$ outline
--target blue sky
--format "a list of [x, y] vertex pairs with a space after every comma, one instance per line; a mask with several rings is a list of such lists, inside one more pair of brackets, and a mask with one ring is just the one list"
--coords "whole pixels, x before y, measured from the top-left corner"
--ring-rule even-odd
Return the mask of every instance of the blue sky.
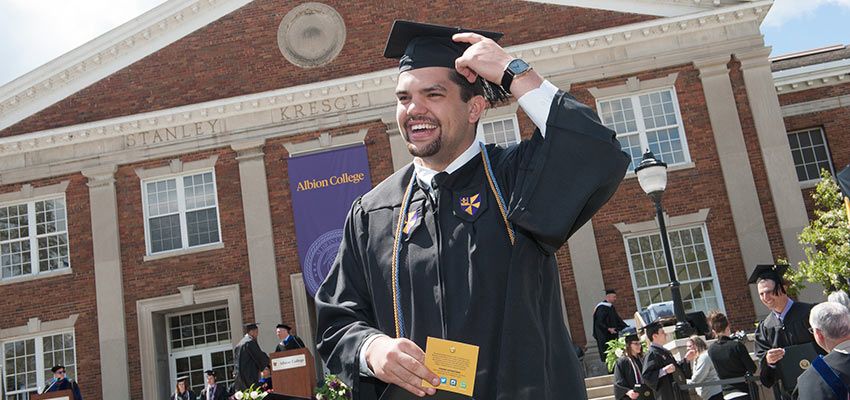
[[[165, 0], [0, 0], [0, 77], [1, 86], [102, 34], [161, 4]], [[773, 47], [773, 56], [835, 44], [850, 44], [850, 0], [776, 0], [762, 27], [766, 43]]]

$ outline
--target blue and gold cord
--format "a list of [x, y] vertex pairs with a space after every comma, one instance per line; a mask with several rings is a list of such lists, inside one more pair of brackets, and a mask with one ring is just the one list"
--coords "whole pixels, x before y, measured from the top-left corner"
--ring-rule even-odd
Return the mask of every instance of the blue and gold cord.
[[[414, 171], [408, 184], [403, 197], [393, 242], [393, 247], [391, 265], [391, 278], [393, 281], [392, 292], [393, 300], [395, 332], [396, 338], [400, 338], [405, 336], [405, 328], [403, 314], [401, 310], [400, 296], [399, 265], [403, 227], [407, 220], [407, 216], [412, 197], [412, 189], [416, 179], [416, 175]], [[485, 168], [485, 173], [491, 190], [495, 195], [500, 214], [505, 224], [508, 237], [513, 246], [515, 243], [515, 232], [513, 227], [508, 220], [505, 202], [497, 182], [493, 174], [491, 164], [484, 143], [480, 142], [481, 155]]]

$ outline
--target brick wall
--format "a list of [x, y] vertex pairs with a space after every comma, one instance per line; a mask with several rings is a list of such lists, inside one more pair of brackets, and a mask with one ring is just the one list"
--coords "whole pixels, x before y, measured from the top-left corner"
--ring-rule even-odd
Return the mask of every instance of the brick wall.
[[[0, 285], [3, 317], [0, 321], [0, 329], [25, 326], [30, 318], [38, 318], [43, 322], [65, 319], [72, 314], [79, 314], [74, 327], [78, 377], [84, 398], [98, 398], [100, 394], [100, 384], [101, 380], [93, 254], [91, 242], [91, 219], [87, 179], [79, 174], [74, 174], [29, 182], [34, 188], [55, 184], [66, 180], [70, 181], [65, 193], [71, 269], [73, 274], [41, 278], [23, 282]], [[21, 185], [7, 185], [0, 187], [0, 193], [20, 191]]]
[[277, 28], [285, 14], [302, 1], [259, 0], [251, 3], [38, 113], [0, 132], [0, 136], [7, 136], [230, 97], [266, 91], [390, 68], [398, 63], [381, 57], [389, 28], [395, 19], [407, 19], [459, 26], [465, 26], [507, 32], [503, 45], [513, 45], [642, 21], [655, 18], [651, 16], [541, 4], [530, 2], [507, 2], [499, 0], [450, 1], [418, 2], [357, 2], [333, 0], [323, 2], [337, 9], [345, 21], [347, 33], [345, 45], [338, 57], [328, 65], [320, 68], [300, 69], [287, 62], [277, 47]]
[[[823, 130], [826, 140], [834, 172], [838, 172], [850, 163], [850, 107], [846, 106], [817, 112], [792, 116], [784, 118], [786, 130], [790, 132], [819, 127]], [[779, 95], [781, 105], [788, 105], [850, 94], [850, 83], [837, 85]], [[804, 200], [810, 218], [814, 217], [813, 212], [814, 203], [811, 196], [815, 188], [803, 189]]]
[[[695, 213], [704, 208], [710, 209], [706, 224], [725, 307], [735, 329], [750, 328], [755, 316], [747, 285], [744, 270], [716, 148], [698, 72], [690, 64], [636, 74], [640, 80], [661, 78], [677, 71], [678, 76], [675, 86], [691, 158], [696, 167], [672, 172], [668, 176], [668, 184], [663, 203], [666, 213], [673, 216]], [[651, 201], [640, 188], [635, 177], [625, 179], [617, 192], [593, 219], [594, 228], [605, 286], [620, 292], [618, 310], [623, 317], [629, 317], [637, 310], [631, 280], [622, 278], [630, 276], [626, 251], [622, 234], [614, 227], [616, 223], [632, 223], [654, 220], [655, 212]], [[595, 100], [586, 88], [593, 87], [605, 87], [623, 85], [627, 76], [572, 85], [571, 93], [580, 100], [595, 107]], [[570, 319], [573, 335], [577, 335]]]

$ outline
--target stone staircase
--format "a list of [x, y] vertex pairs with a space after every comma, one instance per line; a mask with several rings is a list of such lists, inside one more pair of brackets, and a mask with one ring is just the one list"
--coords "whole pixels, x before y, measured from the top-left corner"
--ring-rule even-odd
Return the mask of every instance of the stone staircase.
[[604, 375], [595, 377], [587, 378], [585, 380], [587, 391], [587, 396], [589, 400], [614, 400], [613, 381], [613, 375]]

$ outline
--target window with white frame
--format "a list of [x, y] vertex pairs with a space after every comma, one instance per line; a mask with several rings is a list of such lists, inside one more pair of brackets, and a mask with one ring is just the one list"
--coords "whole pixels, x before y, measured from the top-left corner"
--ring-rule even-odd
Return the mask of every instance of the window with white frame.
[[29, 276], [70, 267], [68, 243], [67, 216], [64, 196], [0, 206], [0, 278], [7, 279]]
[[143, 182], [143, 194], [146, 224], [148, 254], [156, 254], [174, 250], [185, 249], [220, 242], [220, 228], [217, 203], [217, 192], [213, 170], [180, 176], [147, 180]]
[[[680, 289], [684, 306], [686, 312], [702, 311], [707, 314], [712, 310], [723, 310], [722, 298], [715, 270], [714, 262], [704, 225], [701, 226], [668, 231], [675, 272], [680, 283]], [[670, 281], [660, 233], [645, 234], [645, 235], [625, 237], [626, 247], [629, 258], [629, 264], [636, 293], [638, 309], [642, 309], [651, 304], [673, 300], [669, 285]]]
[[204, 370], [212, 370], [216, 372], [217, 383], [227, 387], [233, 380], [234, 365], [228, 308], [221, 308], [171, 315], [167, 317], [170, 361], [173, 376], [188, 376], [188, 387], [198, 394], [205, 384]]
[[486, 121], [482, 121], [478, 126], [478, 134], [483, 136], [485, 143], [490, 144], [495, 144], [502, 147], [506, 147], [520, 142], [518, 123], [516, 115], [508, 117]]
[[640, 162], [645, 149], [651, 150], [655, 156], [669, 165], [681, 164], [690, 162], [682, 121], [674, 88], [667, 88], [613, 99], [598, 100], [599, 115], [604, 125], [615, 131], [623, 151], [630, 155], [632, 160], [629, 170], [633, 171]]
[[798, 178], [798, 181], [802, 182], [820, 179], [820, 172], [823, 168], [832, 173], [832, 165], [823, 131], [820, 127], [801, 131], [788, 133], [788, 138], [790, 147]]
[[51, 368], [56, 365], [63, 365], [66, 370], [66, 378], [75, 379], [76, 375], [75, 340], [74, 332], [62, 332], [33, 337], [10, 340], [2, 343], [4, 400], [28, 400], [29, 395], [41, 390], [49, 383], [53, 376]]

